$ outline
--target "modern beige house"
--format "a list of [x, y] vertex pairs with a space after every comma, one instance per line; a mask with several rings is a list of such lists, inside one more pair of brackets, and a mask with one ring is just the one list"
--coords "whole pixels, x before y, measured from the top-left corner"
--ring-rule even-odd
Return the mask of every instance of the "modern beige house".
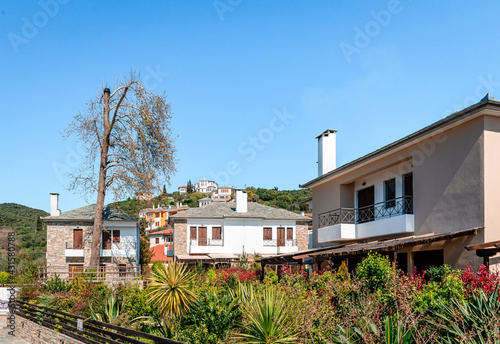
[[336, 130], [327, 130], [318, 136], [318, 177], [300, 186], [312, 189], [313, 221], [313, 249], [296, 254], [268, 259], [265, 263], [274, 263], [296, 261], [313, 258], [319, 265], [330, 259], [335, 265], [346, 259], [351, 269], [370, 251], [379, 251], [388, 255], [403, 271], [412, 271], [414, 267], [425, 269], [433, 265], [448, 264], [455, 268], [464, 268], [467, 263], [475, 267], [486, 261], [492, 266], [499, 263], [500, 226], [500, 102], [488, 94], [480, 102], [453, 114], [412, 134], [340, 167], [335, 165], [336, 143]]

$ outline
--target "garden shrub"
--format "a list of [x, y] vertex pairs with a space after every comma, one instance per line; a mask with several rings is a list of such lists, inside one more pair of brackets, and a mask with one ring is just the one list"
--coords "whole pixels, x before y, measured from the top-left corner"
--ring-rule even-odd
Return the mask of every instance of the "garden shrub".
[[269, 268], [268, 268], [265, 270], [264, 281], [266, 284], [277, 284], [279, 281], [278, 275], [276, 273], [273, 269]]
[[437, 266], [431, 266], [426, 272], [426, 276], [429, 281], [433, 282], [437, 282], [439, 283], [444, 281], [449, 274], [454, 273], [450, 265], [444, 264], [445, 265]]
[[58, 274], [54, 274], [56, 275], [52, 278], [46, 281], [45, 288], [48, 291], [52, 293], [60, 292], [69, 291], [71, 287], [70, 283], [64, 280], [61, 280]]
[[386, 285], [395, 277], [395, 271], [392, 267], [388, 259], [388, 258], [382, 256], [376, 252], [370, 252], [367, 257], [367, 258], [357, 265], [356, 274], [357, 278], [364, 283], [364, 287], [368, 289], [372, 292], [377, 291], [386, 291]]
[[[429, 312], [437, 309], [441, 303], [448, 305], [453, 300], [461, 301], [465, 299], [464, 295], [466, 291], [460, 278], [460, 271], [452, 271], [445, 276], [444, 279], [439, 282], [435, 281], [430, 281], [426, 284], [424, 284], [420, 293], [415, 293], [415, 302], [416, 310], [419, 311]], [[445, 271], [447, 269], [441, 269], [441, 271]]]
[[215, 293], [203, 293], [195, 304], [183, 318], [181, 322], [181, 326], [182, 332], [179, 339], [183, 340], [189, 343], [217, 343], [226, 338], [239, 321], [241, 314], [239, 310], [238, 305], [229, 294], [220, 297]]
[[9, 282], [10, 281], [10, 277], [11, 277], [9, 273], [4, 271], [1, 271], [0, 274], [0, 284], [4, 284]]
[[474, 272], [473, 268], [467, 264], [466, 268], [462, 272], [460, 277], [465, 287], [469, 293], [482, 289], [484, 292], [489, 293], [493, 292], [500, 284], [500, 275], [498, 271], [491, 272], [488, 267], [484, 265], [480, 265], [478, 270]]

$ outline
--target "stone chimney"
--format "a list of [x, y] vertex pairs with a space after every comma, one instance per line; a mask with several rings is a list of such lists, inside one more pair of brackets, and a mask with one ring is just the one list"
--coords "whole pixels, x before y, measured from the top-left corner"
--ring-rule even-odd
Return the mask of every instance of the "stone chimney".
[[50, 207], [50, 216], [58, 216], [62, 213], [61, 212], [59, 209], [59, 204], [58, 206], [59, 198], [59, 194], [57, 193], [50, 193], [51, 200]]
[[236, 193], [236, 212], [240, 212], [245, 213], [247, 212], [247, 195], [246, 191], [241, 190], [237, 190]]
[[318, 177], [319, 177], [335, 169], [336, 167], [336, 136], [337, 130], [328, 129], [315, 138], [318, 139]]

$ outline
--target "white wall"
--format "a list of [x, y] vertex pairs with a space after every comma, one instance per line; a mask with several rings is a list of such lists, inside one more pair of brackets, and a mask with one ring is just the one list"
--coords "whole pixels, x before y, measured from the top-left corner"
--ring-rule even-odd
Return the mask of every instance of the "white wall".
[[[187, 222], [187, 231], [188, 253], [192, 254], [213, 253], [222, 253], [241, 254], [244, 252], [248, 254], [271, 254], [293, 252], [298, 250], [297, 246], [286, 246], [282, 247], [270, 246], [263, 246], [263, 227], [272, 227], [273, 236], [273, 240], [277, 240], [277, 227], [293, 227], [293, 238], [296, 239], [296, 230], [295, 221], [276, 221], [257, 219], [218, 219], [204, 220], [194, 219]], [[212, 227], [222, 227], [222, 232], [223, 246], [191, 246], [190, 231], [190, 226], [202, 226], [207, 227], [207, 238], [211, 239], [212, 233]]]
[[[122, 222], [118, 223], [109, 221], [111, 222], [105, 222], [102, 229], [115, 230], [120, 230], [120, 244], [112, 243], [111, 246], [111, 250], [105, 250], [101, 249], [101, 255], [105, 257], [135, 257], [137, 262], [139, 262], [139, 247], [140, 243], [139, 236], [139, 230], [135, 222]], [[135, 243], [135, 245], [127, 245], [127, 243]]]

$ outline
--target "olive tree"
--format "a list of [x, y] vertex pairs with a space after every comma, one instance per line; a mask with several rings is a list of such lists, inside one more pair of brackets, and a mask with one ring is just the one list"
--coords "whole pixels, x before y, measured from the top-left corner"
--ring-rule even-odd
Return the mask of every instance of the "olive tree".
[[134, 73], [119, 81], [113, 91], [105, 87], [103, 92], [89, 101], [87, 110], [83, 113], [76, 115], [66, 130], [66, 136], [75, 135], [82, 141], [86, 153], [83, 161], [77, 172], [71, 175], [71, 183], [68, 189], [83, 191], [85, 196], [97, 196], [93, 233], [92, 236], [90, 266], [94, 267], [99, 266], [101, 238], [104, 204], [106, 194], [111, 191], [116, 198], [141, 192], [160, 191], [162, 183], [169, 182], [170, 177], [175, 171], [175, 149], [170, 127], [171, 111], [170, 106], [166, 101], [166, 95], [152, 93], [143, 87], [140, 75]]

